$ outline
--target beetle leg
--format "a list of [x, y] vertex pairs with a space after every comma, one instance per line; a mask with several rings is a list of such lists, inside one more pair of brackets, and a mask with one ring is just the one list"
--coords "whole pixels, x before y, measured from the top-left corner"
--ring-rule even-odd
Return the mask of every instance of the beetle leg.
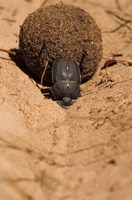
[[[43, 81], [45, 73], [47, 69], [49, 62], [49, 55], [45, 41], [43, 41], [43, 43], [39, 53], [38, 53], [34, 47], [33, 46], [31, 42], [30, 45], [32, 48], [36, 56], [36, 58], [38, 62], [42, 67], [44, 64], [44, 69], [42, 74], [41, 77], [40, 84], [43, 85]], [[43, 62], [42, 57], [43, 57], [42, 54], [46, 55], [45, 56], [46, 60], [47, 61]]]
[[39, 57], [40, 57], [41, 59], [43, 52], [46, 57], [45, 66], [43, 72], [41, 76], [41, 80], [40, 84], [43, 85], [44, 76], [46, 72], [47, 68], [49, 64], [49, 55], [45, 41], [43, 41], [43, 43], [40, 53]]
[[86, 50], [83, 50], [82, 57], [81, 59], [80, 66], [79, 65], [81, 72], [83, 69], [83, 65], [85, 65], [87, 61], [88, 54]]
[[44, 40], [43, 43], [38, 56], [41, 58], [42, 56], [42, 54], [44, 54], [47, 62], [48, 60], [49, 62], [49, 54], [47, 49], [46, 42]]

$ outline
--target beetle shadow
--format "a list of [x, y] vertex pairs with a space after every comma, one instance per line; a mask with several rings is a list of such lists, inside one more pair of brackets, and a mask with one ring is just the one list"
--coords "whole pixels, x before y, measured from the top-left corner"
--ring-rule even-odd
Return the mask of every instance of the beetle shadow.
[[36, 82], [36, 86], [40, 89], [41, 92], [46, 98], [50, 99], [48, 98], [52, 98], [50, 93], [50, 89], [51, 85], [49, 84], [47, 84], [43, 83], [48, 87], [43, 89], [38, 86], [38, 85], [40, 82], [40, 81], [28, 68], [26, 64], [24, 59], [23, 54], [19, 49], [15, 48], [9, 50], [17, 54], [15, 55], [9, 53], [10, 58], [16, 65], [19, 69], [20, 69], [27, 75]]
[[13, 55], [9, 53], [9, 55], [12, 61], [15, 62], [16, 66], [19, 68], [26, 74], [31, 78], [33, 79], [38, 83], [39, 83], [39, 79], [38, 81], [37, 77], [33, 76], [35, 75], [33, 74], [29, 71], [27, 67], [24, 59], [23, 54], [19, 49], [14, 48], [9, 50], [13, 52], [17, 54], [15, 55]]

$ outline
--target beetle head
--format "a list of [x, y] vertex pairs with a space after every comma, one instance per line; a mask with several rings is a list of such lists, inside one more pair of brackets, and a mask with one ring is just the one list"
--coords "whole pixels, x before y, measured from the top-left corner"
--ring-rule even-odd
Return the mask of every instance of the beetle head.
[[65, 108], [72, 105], [74, 102], [70, 97], [63, 97], [62, 100], [59, 100], [57, 101], [60, 106], [64, 108]]

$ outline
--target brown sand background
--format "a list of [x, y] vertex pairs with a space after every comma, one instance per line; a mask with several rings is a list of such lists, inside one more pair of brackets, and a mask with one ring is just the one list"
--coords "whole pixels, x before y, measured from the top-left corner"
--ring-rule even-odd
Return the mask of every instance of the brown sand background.
[[[0, 200], [95, 200], [132, 200], [132, 87], [132, 67], [119, 63], [102, 71], [101, 68], [105, 61], [103, 58], [95, 76], [89, 81], [81, 86], [82, 91], [82, 95], [73, 106], [66, 110], [62, 108], [55, 102], [49, 99], [45, 99], [35, 83], [20, 69], [16, 65], [7, 54], [0, 52]], [[63, 2], [72, 4], [84, 9], [90, 13], [94, 18], [102, 31], [104, 52], [102, 56], [110, 58], [112, 53], [122, 53], [123, 57], [117, 59], [128, 60], [132, 60], [132, 0], [90, 0], [65, 0]], [[20, 26], [27, 15], [42, 5], [43, 0], [0, 0], [0, 20], [1, 24], [0, 35], [0, 47], [5, 49], [18, 48], [18, 38]], [[46, 0], [45, 6], [59, 1]], [[115, 30], [120, 24], [124, 24], [121, 28]], [[131, 20], [127, 24], [126, 20]]]

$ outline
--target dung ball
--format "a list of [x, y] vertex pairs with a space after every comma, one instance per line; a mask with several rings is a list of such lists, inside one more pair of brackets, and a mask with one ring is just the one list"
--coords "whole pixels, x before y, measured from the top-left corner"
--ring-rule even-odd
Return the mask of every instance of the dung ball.
[[24, 59], [28, 69], [31, 73], [35, 75], [38, 80], [41, 80], [41, 78], [45, 68], [46, 68], [46, 72], [44, 76], [44, 83], [52, 83], [52, 76], [51, 74], [52, 70], [52, 66], [55, 60], [60, 58], [67, 59], [72, 59], [76, 61], [80, 68], [81, 76], [81, 82], [85, 82], [93, 76], [97, 68], [102, 56], [102, 41], [101, 32], [94, 19], [86, 12], [78, 7], [72, 5], [68, 5], [61, 3], [58, 4], [42, 7], [38, 9], [32, 13], [28, 15], [21, 27], [20, 31], [19, 40], [19, 49], [23, 51]]

